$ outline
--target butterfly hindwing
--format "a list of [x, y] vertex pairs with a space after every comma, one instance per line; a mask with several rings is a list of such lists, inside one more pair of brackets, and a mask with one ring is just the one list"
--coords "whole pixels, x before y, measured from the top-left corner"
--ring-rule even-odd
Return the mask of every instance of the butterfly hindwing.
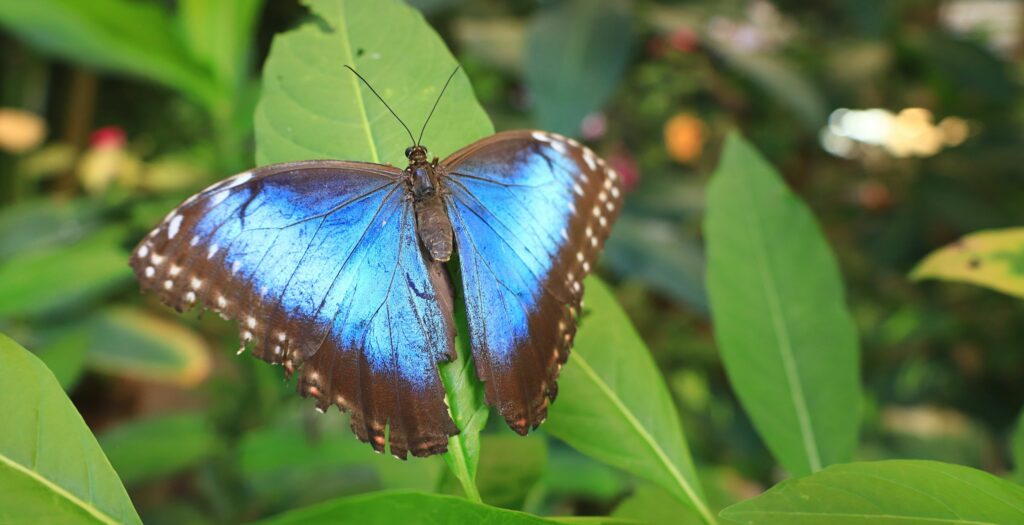
[[220, 182], [177, 207], [136, 249], [130, 261], [143, 287], [156, 291], [164, 302], [182, 311], [197, 305], [238, 321], [243, 345], [252, 341], [254, 355], [292, 371], [298, 370], [300, 394], [315, 396], [322, 411], [332, 404], [352, 413], [353, 432], [382, 452], [387, 426], [391, 453], [400, 457], [438, 453], [447, 449], [448, 436], [458, 432], [447, 412], [436, 364], [453, 356], [450, 286], [442, 268], [426, 260], [419, 247], [412, 204], [406, 196], [399, 169], [371, 164], [334, 161], [309, 161], [267, 166]]
[[542, 132], [516, 131], [497, 134], [458, 151], [443, 162], [449, 194], [445, 199], [454, 230], [474, 360], [490, 405], [496, 406], [511, 427], [523, 435], [546, 418], [548, 402], [557, 394], [557, 375], [568, 356], [581, 304], [583, 278], [589, 273], [622, 203], [619, 176], [589, 149], [572, 139]]

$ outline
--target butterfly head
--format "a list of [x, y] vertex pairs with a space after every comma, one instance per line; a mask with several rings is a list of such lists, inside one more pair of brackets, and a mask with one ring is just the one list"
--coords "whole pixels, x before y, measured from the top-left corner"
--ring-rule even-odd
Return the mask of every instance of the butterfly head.
[[410, 160], [411, 164], [415, 164], [427, 161], [427, 155], [428, 153], [426, 147], [419, 145], [415, 145], [406, 149], [405, 153], [406, 157]]

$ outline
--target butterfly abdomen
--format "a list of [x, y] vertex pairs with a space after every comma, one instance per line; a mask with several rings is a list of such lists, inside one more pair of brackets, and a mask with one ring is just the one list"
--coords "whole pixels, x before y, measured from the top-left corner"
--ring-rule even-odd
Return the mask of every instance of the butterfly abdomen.
[[432, 197], [415, 203], [417, 232], [423, 246], [433, 261], [445, 262], [450, 259], [453, 249], [453, 235], [452, 226], [443, 202], [437, 194]]

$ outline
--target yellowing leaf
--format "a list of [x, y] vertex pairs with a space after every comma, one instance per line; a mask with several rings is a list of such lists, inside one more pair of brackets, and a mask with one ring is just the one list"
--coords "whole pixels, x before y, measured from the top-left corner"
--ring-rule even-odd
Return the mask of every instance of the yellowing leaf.
[[1008, 294], [1024, 298], [1024, 227], [982, 231], [965, 236], [956, 242], [931, 253], [912, 271], [911, 276], [914, 280], [935, 279], [964, 282], [987, 287]]

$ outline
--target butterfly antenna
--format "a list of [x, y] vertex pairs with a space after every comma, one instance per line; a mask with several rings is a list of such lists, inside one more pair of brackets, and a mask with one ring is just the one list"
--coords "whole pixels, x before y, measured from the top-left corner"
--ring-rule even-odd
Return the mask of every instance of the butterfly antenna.
[[343, 65], [345, 67], [358, 77], [383, 104], [399, 122], [407, 132], [411, 140], [415, 143], [416, 142], [411, 131], [386, 102], [376, 91], [368, 81], [354, 69], [348, 65]]
[[437, 106], [449, 84], [461, 67], [457, 65], [445, 83], [424, 123], [418, 138], [415, 143], [419, 145], [426, 128]]

